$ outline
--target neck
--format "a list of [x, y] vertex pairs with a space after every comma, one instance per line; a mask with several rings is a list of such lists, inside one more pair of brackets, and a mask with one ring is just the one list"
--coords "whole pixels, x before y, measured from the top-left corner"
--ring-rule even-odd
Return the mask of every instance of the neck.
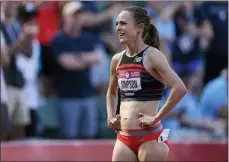
[[147, 47], [147, 45], [142, 41], [136, 42], [138, 41], [134, 42], [130, 43], [132, 44], [127, 44], [127, 49], [128, 55], [133, 56], [137, 54]]
[[73, 38], [78, 36], [79, 34], [80, 36], [81, 30], [75, 30], [77, 29], [72, 30], [68, 30], [64, 29], [64, 31], [68, 36], [73, 37]]

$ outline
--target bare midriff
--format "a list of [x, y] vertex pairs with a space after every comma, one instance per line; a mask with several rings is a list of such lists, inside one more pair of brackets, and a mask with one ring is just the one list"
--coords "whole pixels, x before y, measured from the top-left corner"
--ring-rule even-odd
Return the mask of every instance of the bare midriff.
[[161, 101], [121, 101], [120, 109], [121, 123], [121, 129], [124, 130], [143, 129], [138, 123], [139, 113], [143, 113], [152, 116], [156, 115], [160, 102]]

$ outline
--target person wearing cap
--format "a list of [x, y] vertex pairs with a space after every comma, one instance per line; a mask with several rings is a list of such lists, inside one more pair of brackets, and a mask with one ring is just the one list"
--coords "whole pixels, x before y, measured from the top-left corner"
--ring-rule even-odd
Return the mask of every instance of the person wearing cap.
[[22, 21], [18, 21], [15, 16], [17, 11], [18, 2], [3, 1], [2, 4], [2, 9], [3, 9], [2, 13], [4, 14], [3, 19], [1, 19], [1, 24], [0, 29], [6, 43], [6, 47], [7, 55], [9, 62], [4, 68], [4, 72], [6, 84], [6, 88], [8, 100], [8, 104], [10, 121], [12, 126], [12, 131], [11, 138], [14, 139], [23, 138], [25, 134], [24, 129], [26, 125], [30, 124], [30, 120], [29, 113], [28, 109], [25, 104], [24, 91], [25, 80], [21, 71], [18, 65], [18, 56], [23, 55], [27, 57], [32, 57], [32, 42], [33, 38], [37, 33], [37, 27], [32, 24], [25, 23]]
[[96, 64], [100, 62], [100, 58], [98, 56], [95, 52], [94, 46], [93, 42], [89, 39], [91, 35], [88, 33], [81, 31], [84, 24], [83, 13], [84, 15], [82, 2], [76, 1], [67, 3], [63, 8], [62, 13], [62, 29], [54, 38], [52, 42], [52, 47], [54, 56], [56, 61], [54, 75], [54, 86], [57, 93], [59, 104], [59, 111], [60, 133], [61, 137], [69, 139], [80, 138], [95, 138], [97, 135], [97, 116], [96, 103], [94, 97], [94, 89], [91, 80], [90, 75], [91, 67]]
[[[37, 36], [36, 34], [32, 39], [32, 55], [29, 59], [23, 55], [19, 55], [17, 59], [17, 64], [21, 71], [25, 80], [24, 91], [26, 97], [25, 98], [25, 104], [26, 106], [29, 110], [29, 115], [31, 120], [30, 124], [26, 126], [25, 133], [26, 137], [32, 137], [36, 136], [36, 131], [38, 119], [37, 116], [37, 110], [39, 106], [39, 102], [38, 83], [38, 75], [40, 68], [40, 46], [39, 42], [35, 36]], [[31, 2], [27, 2], [22, 5], [18, 8], [18, 18], [21, 23], [26, 24], [33, 26], [38, 32], [37, 18], [36, 20], [37, 14], [37, 10], [36, 6], [32, 3]]]

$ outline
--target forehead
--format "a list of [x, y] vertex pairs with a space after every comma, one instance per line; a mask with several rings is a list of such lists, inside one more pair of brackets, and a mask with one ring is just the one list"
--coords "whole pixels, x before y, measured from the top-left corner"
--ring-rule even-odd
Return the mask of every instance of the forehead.
[[120, 21], [125, 21], [125, 22], [129, 21], [133, 21], [133, 18], [131, 13], [127, 11], [123, 11], [118, 15], [117, 19], [118, 23]]

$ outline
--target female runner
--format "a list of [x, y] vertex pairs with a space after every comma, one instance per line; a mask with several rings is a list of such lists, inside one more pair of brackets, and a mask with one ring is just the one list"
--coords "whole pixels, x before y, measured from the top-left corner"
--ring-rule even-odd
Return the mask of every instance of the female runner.
[[[160, 122], [168, 113], [181, 99], [186, 93], [186, 88], [182, 81], [170, 67], [163, 53], [159, 51], [159, 40], [156, 28], [150, 23], [150, 19], [146, 11], [142, 8], [133, 6], [125, 9], [118, 15], [116, 30], [119, 37], [120, 43], [125, 44], [127, 49], [113, 56], [111, 63], [111, 73], [109, 87], [107, 93], [107, 104], [108, 126], [117, 132], [117, 138], [113, 152], [112, 161], [166, 161], [169, 151], [167, 143], [168, 131], [164, 129]], [[157, 110], [164, 90], [165, 85], [172, 89], [168, 99], [160, 111]], [[115, 116], [117, 105], [117, 90], [119, 87], [121, 95], [120, 115]]]

